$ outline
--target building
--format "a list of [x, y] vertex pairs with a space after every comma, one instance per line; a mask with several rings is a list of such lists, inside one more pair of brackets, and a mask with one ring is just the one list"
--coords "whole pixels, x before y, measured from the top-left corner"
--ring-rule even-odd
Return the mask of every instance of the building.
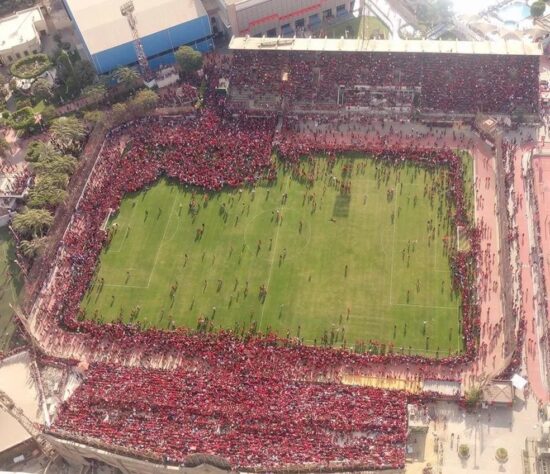
[[39, 7], [37, 7], [17, 12], [5, 18], [0, 19], [0, 64], [10, 64], [24, 57], [40, 52], [41, 48], [41, 34], [45, 34], [47, 31], [46, 23]]
[[[173, 52], [182, 45], [189, 45], [200, 51], [207, 51], [213, 49], [212, 31], [207, 13], [200, 0], [134, 0], [134, 16], [136, 20], [136, 27], [151, 68], [155, 69], [174, 62]], [[125, 0], [63, 0], [67, 12], [82, 43], [84, 52], [100, 74], [109, 72], [121, 66], [131, 66], [137, 64], [137, 54], [134, 45], [134, 38], [127, 19], [121, 13], [120, 8]]]
[[360, 5], [360, 0], [220, 0], [205, 0], [205, 5], [211, 19], [214, 31], [225, 32], [230, 36], [242, 36], [247, 35], [260, 37], [264, 35], [270, 37], [299, 35], [303, 32], [315, 32], [335, 19], [347, 17]]

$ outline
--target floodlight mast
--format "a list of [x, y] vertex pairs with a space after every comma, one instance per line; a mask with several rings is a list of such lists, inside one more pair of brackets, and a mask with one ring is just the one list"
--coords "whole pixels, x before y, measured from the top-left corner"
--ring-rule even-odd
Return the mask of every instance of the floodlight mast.
[[150, 80], [152, 75], [140, 36], [137, 27], [137, 21], [134, 15], [135, 8], [134, 5], [133, 0], [129, 0], [120, 6], [120, 13], [126, 18], [131, 31], [132, 32], [133, 42], [141, 72], [146, 81]]

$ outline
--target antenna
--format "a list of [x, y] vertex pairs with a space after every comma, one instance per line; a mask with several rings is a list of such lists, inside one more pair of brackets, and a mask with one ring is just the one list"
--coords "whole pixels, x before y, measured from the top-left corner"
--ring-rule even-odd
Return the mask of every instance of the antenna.
[[135, 8], [134, 5], [133, 0], [129, 0], [121, 5], [120, 10], [122, 16], [126, 17], [129, 26], [133, 37], [133, 42], [141, 72], [147, 82], [152, 76], [144, 49], [137, 27], [137, 21], [134, 15]]

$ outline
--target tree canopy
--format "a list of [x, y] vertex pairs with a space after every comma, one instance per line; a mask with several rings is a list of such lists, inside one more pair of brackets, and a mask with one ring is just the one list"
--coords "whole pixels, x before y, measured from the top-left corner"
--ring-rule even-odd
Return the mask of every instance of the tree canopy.
[[188, 75], [193, 73], [197, 71], [202, 68], [203, 62], [202, 54], [199, 52], [188, 46], [182, 46], [174, 53], [177, 64], [184, 75]]
[[67, 198], [67, 192], [59, 185], [67, 183], [62, 183], [61, 179], [65, 176], [59, 175], [55, 176], [51, 176], [38, 180], [29, 192], [27, 204], [30, 208], [46, 210], [47, 209], [53, 209]]
[[112, 116], [111, 114], [112, 122], [115, 124], [121, 123], [127, 119], [128, 115], [128, 108], [126, 104], [122, 103], [117, 103], [112, 106]]
[[545, 13], [546, 5], [543, 1], [536, 1], [531, 5], [530, 10], [531, 16], [536, 17], [540, 17]]
[[30, 240], [22, 240], [19, 245], [19, 249], [23, 255], [27, 258], [32, 260], [41, 253], [47, 242], [48, 237], [40, 237]]
[[5, 137], [0, 135], [0, 157], [5, 157], [9, 153], [10, 149], [9, 143], [7, 141]]
[[79, 147], [87, 132], [86, 128], [82, 122], [75, 117], [61, 117], [52, 121], [52, 124], [50, 130], [52, 136], [52, 140], [60, 150], [65, 151]]
[[88, 99], [93, 103], [101, 102], [104, 98], [106, 93], [106, 87], [100, 83], [96, 83], [98, 84], [93, 84], [86, 87], [82, 90], [82, 95]]
[[95, 71], [92, 65], [88, 60], [76, 59], [66, 51], [62, 49], [58, 51], [56, 60], [57, 80], [61, 86], [60, 89], [65, 89], [59, 91], [61, 96], [70, 99], [77, 97], [81, 91], [94, 82], [96, 75]]
[[52, 98], [53, 94], [52, 90], [53, 90], [52, 84], [46, 79], [42, 78], [37, 78], [39, 79], [35, 80], [31, 87], [31, 93], [37, 101], [43, 100], [48, 101]]
[[15, 216], [12, 221], [12, 227], [18, 234], [24, 237], [37, 238], [43, 237], [53, 223], [53, 215], [48, 211], [44, 209], [30, 209], [26, 208], [20, 213]]
[[140, 78], [139, 74], [134, 69], [127, 67], [119, 67], [113, 72], [113, 76], [117, 82], [117, 83], [121, 84], [130, 89], [134, 89], [137, 85]]
[[416, 9], [416, 16], [420, 22], [429, 27], [433, 27], [439, 23], [443, 23], [449, 21], [453, 15], [452, 0], [427, 0], [429, 1], [419, 3]]
[[159, 97], [154, 91], [146, 89], [139, 91], [131, 101], [129, 105], [132, 112], [137, 115], [143, 114], [154, 109], [158, 102]]

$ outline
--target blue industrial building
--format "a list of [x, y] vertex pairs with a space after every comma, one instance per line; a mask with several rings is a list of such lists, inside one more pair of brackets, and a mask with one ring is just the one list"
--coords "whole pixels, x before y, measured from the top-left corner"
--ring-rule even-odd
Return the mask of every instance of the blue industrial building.
[[[136, 20], [136, 28], [151, 68], [155, 69], [174, 62], [174, 50], [183, 45], [188, 45], [203, 52], [213, 50], [212, 31], [209, 18], [200, 0], [134, 0], [134, 16]], [[131, 66], [137, 64], [137, 57], [131, 29], [126, 18], [119, 12], [124, 0], [63, 0], [66, 10], [74, 25], [75, 30], [80, 37], [87, 54], [99, 74], [107, 73], [121, 66]]]

